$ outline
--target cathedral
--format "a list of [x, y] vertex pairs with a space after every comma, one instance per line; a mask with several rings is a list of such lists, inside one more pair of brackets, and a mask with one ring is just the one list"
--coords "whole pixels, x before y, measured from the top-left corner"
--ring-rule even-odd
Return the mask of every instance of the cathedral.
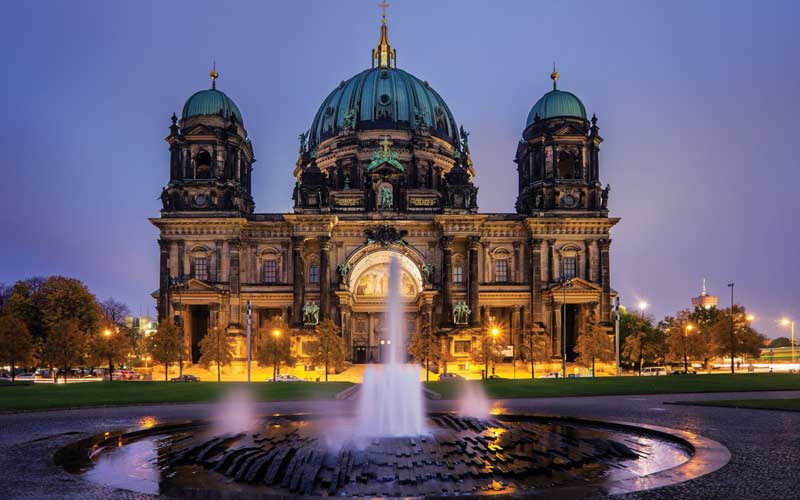
[[611, 309], [615, 293], [610, 284], [610, 230], [620, 219], [608, 217], [609, 188], [600, 181], [600, 136], [595, 115], [588, 119], [584, 104], [572, 93], [558, 88], [558, 72], [551, 73], [552, 88], [530, 108], [515, 154], [518, 188], [514, 213], [480, 213], [474, 175], [481, 166], [472, 163], [468, 132], [458, 124], [442, 96], [427, 82], [398, 67], [384, 13], [370, 67], [337, 85], [322, 101], [308, 129], [299, 139], [292, 213], [258, 213], [251, 192], [255, 156], [242, 111], [216, 84], [218, 73], [211, 71], [211, 88], [194, 93], [184, 104], [180, 117], [173, 114], [169, 131], [169, 182], [161, 191], [161, 216], [150, 220], [160, 231], [160, 278], [156, 298], [159, 320], [173, 319], [182, 326], [191, 363], [199, 360], [199, 342], [212, 326], [224, 328], [236, 341], [238, 357], [245, 357], [245, 332], [250, 321], [254, 350], [278, 316], [293, 331], [293, 351], [302, 359], [307, 340], [320, 320], [332, 320], [339, 326], [350, 363], [382, 362], [381, 348], [389, 335], [384, 329], [389, 262], [398, 259], [408, 331], [428, 326], [438, 335], [443, 353], [455, 365], [466, 365], [480, 329], [497, 328], [503, 349], [513, 355], [525, 332], [538, 331], [549, 335], [553, 359], [574, 359], [574, 344], [589, 320], [599, 322], [611, 332]]

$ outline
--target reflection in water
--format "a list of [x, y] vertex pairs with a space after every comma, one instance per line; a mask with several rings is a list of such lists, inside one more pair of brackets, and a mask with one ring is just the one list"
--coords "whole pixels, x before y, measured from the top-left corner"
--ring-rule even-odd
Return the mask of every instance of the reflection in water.
[[150, 416], [146, 416], [141, 418], [138, 422], [139, 427], [142, 429], [150, 429], [156, 426], [158, 422], [155, 417]]
[[119, 439], [117, 448], [106, 448], [96, 455], [95, 465], [85, 473], [84, 477], [93, 482], [109, 486], [122, 488], [148, 494], [159, 494], [159, 488], [160, 470], [154, 464], [157, 452], [155, 438], [151, 437], [130, 443], [123, 447]]

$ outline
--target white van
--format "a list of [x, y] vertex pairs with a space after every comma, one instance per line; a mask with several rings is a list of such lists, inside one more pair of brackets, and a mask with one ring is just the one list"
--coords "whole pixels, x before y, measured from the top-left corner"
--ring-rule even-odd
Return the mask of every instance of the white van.
[[667, 375], [667, 371], [665, 367], [647, 367], [642, 370], [641, 375], [644, 376], [658, 376]]

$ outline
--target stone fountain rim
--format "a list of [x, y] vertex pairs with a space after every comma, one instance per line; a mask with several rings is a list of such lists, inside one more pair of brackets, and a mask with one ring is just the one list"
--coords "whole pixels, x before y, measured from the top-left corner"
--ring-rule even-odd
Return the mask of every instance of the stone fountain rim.
[[[729, 463], [731, 454], [727, 447], [716, 441], [696, 433], [673, 428], [625, 421], [578, 417], [541, 413], [516, 412], [493, 415], [515, 418], [524, 418], [545, 421], [595, 426], [633, 433], [650, 435], [683, 447], [691, 457], [678, 466], [646, 475], [578, 486], [566, 486], [512, 493], [491, 495], [495, 499], [510, 499], [550, 497], [561, 498], [581, 497], [595, 494], [612, 495], [642, 491], [674, 485], [695, 479], [720, 469]], [[69, 472], [80, 473], [93, 463], [92, 456], [98, 448], [114, 443], [121, 438], [136, 440], [149, 436], [184, 430], [206, 427], [212, 420], [189, 419], [169, 422], [144, 429], [123, 430], [103, 433], [88, 437], [59, 449], [54, 456], [54, 462]], [[291, 419], [310, 418], [328, 418], [328, 415], [309, 412], [263, 414], [262, 419], [281, 417]], [[284, 500], [287, 495], [266, 493], [258, 497], [265, 499]], [[85, 453], [82, 463], [75, 463], [75, 448]], [[427, 412], [426, 416], [451, 415], [456, 412]], [[487, 495], [459, 495], [458, 498], [485, 498]], [[331, 500], [327, 497], [304, 496], [305, 499]], [[353, 416], [351, 412], [336, 414], [342, 417]], [[427, 498], [453, 499], [445, 496], [431, 496]], [[193, 489], [187, 488], [186, 494], [197, 494]]]

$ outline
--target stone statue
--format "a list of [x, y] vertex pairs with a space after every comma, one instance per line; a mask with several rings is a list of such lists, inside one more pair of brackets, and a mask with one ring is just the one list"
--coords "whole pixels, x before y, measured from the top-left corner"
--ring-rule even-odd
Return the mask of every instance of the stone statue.
[[416, 107], [414, 111], [415, 121], [415, 126], [418, 131], [423, 132], [427, 132], [428, 128], [427, 124], [425, 120], [424, 112], [417, 108]]
[[535, 199], [534, 209], [541, 209], [542, 207], [542, 195], [541, 193], [537, 193]]
[[337, 271], [340, 276], [341, 276], [343, 280], [347, 275], [349, 272], [349, 265], [346, 263], [342, 263], [337, 266]]
[[316, 303], [312, 302], [310, 303], [306, 303], [303, 307], [303, 323], [306, 325], [317, 325], [319, 321], [319, 307]]
[[603, 209], [607, 209], [609, 193], [611, 188], [610, 189], [610, 184], [607, 184], [605, 188], [602, 190], [601, 195], [601, 208]]
[[163, 210], [170, 210], [173, 205], [173, 201], [168, 192], [165, 186], [160, 194], [160, 199], [162, 203]]
[[393, 205], [393, 196], [391, 188], [385, 185], [380, 188], [380, 200], [379, 205], [381, 210], [391, 210]]
[[469, 152], [468, 138], [470, 134], [464, 129], [463, 125], [461, 125], [459, 130], [462, 143], [465, 152]]
[[344, 116], [342, 124], [342, 131], [346, 133], [351, 131], [354, 129], [356, 121], [356, 117], [358, 110], [358, 106], [354, 106], [347, 111]]
[[306, 132], [301, 132], [298, 137], [299, 141], [299, 153], [301, 154], [305, 152], [306, 150], [306, 145], [308, 133]]
[[469, 317], [471, 313], [471, 310], [468, 305], [464, 302], [459, 302], [453, 306], [453, 320], [454, 324], [467, 324], [469, 321]]
[[366, 237], [366, 244], [380, 243], [384, 247], [394, 244], [405, 246], [408, 246], [408, 242], [404, 239], [408, 232], [407, 230], [399, 230], [385, 223], [384, 225], [365, 229], [364, 233]]
[[434, 265], [426, 263], [422, 265], [422, 271], [426, 281], [431, 284], [433, 279], [435, 269]]

